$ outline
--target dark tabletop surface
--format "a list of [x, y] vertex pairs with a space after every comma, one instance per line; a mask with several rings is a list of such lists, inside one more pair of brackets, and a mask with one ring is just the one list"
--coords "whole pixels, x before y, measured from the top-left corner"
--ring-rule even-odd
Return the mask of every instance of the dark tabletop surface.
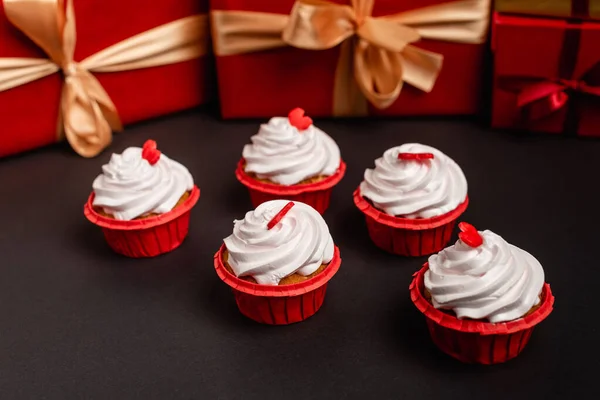
[[[280, 327], [258, 325], [239, 314], [229, 288], [216, 276], [211, 260], [223, 238], [231, 233], [233, 220], [252, 208], [246, 192], [233, 174], [243, 146], [257, 129], [257, 121], [222, 122], [204, 112], [196, 111], [138, 125], [116, 136], [109, 150], [95, 159], [81, 159], [62, 144], [0, 161], [0, 399], [326, 399], [535, 399], [599, 398], [600, 349], [598, 235], [600, 196], [600, 141], [548, 136], [524, 136], [492, 131], [473, 122], [457, 120], [405, 120], [315, 121], [338, 142], [348, 167], [347, 174], [333, 192], [331, 209], [324, 215], [343, 260], [339, 273], [331, 280], [323, 309], [303, 323]], [[408, 141], [433, 145], [455, 159], [467, 177], [471, 202], [463, 218], [481, 229], [490, 229], [540, 259], [556, 298], [555, 310], [535, 331], [530, 344], [518, 358], [496, 367], [465, 365], [439, 352], [429, 338], [424, 319], [410, 301], [408, 291], [411, 275], [427, 258], [406, 259], [384, 253], [370, 243], [362, 215], [354, 206], [351, 195], [365, 171], [385, 149]], [[99, 229], [83, 218], [83, 206], [95, 177], [112, 152], [120, 152], [128, 146], [141, 146], [147, 138], [154, 138], [164, 153], [188, 166], [203, 194], [193, 212], [189, 237], [177, 251], [154, 259], [128, 259], [110, 252]]]

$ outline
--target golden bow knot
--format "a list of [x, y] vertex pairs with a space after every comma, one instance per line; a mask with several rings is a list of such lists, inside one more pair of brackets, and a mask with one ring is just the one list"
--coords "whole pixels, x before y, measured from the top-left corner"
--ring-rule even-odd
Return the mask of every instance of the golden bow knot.
[[[353, 75], [363, 96], [377, 108], [385, 108], [394, 103], [400, 94], [403, 84], [403, 61], [401, 53], [408, 44], [418, 41], [421, 37], [417, 30], [402, 24], [386, 20], [385, 17], [371, 17], [374, 0], [352, 0], [351, 5], [340, 5], [321, 0], [300, 0], [295, 3], [287, 25], [283, 31], [282, 38], [288, 45], [302, 49], [321, 50], [332, 48], [340, 44], [345, 47], [341, 53], [351, 57]], [[425, 87], [426, 92], [432, 87]]]

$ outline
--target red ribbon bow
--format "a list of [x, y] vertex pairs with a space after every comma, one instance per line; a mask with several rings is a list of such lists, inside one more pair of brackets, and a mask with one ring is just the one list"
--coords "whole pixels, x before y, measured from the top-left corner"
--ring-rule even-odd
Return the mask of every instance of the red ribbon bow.
[[600, 98], [600, 62], [598, 62], [578, 79], [545, 79], [537, 78], [517, 77], [503, 78], [500, 85], [506, 90], [517, 93], [517, 106], [525, 112], [527, 121], [535, 121], [548, 116], [558, 111], [567, 105], [573, 94], [582, 95], [590, 95]]

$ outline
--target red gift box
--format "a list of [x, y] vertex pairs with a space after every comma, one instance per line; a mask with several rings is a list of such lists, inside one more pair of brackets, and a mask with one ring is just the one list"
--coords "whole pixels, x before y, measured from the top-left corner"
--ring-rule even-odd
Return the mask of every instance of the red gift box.
[[[286, 115], [289, 110], [300, 105], [312, 116], [335, 116], [333, 109], [333, 89], [340, 50], [340, 46], [318, 51], [279, 46], [273, 49], [254, 51], [242, 54], [220, 53], [217, 39], [220, 34], [231, 34], [227, 27], [222, 28], [216, 23], [214, 12], [245, 11], [289, 15], [294, 5], [294, 0], [213, 0], [210, 5], [213, 16], [213, 40], [215, 51], [222, 116], [226, 118], [251, 117], [267, 117], [277, 115]], [[443, 66], [432, 91], [427, 93], [405, 83], [397, 100], [387, 108], [381, 110], [369, 105], [369, 115], [432, 115], [475, 114], [481, 106], [482, 73], [486, 44], [469, 44], [438, 40], [422, 39], [412, 44], [422, 49], [443, 55]], [[386, 16], [410, 10], [452, 2], [436, 0], [375, 0], [372, 17]], [[482, 32], [487, 28], [489, 1], [483, 0], [483, 5]], [[349, 5], [350, 1], [336, 0], [332, 3]]]
[[[201, 57], [187, 61], [155, 67], [116, 72], [93, 74], [112, 99], [122, 123], [127, 124], [196, 106], [204, 102], [209, 92], [206, 77], [209, 72], [208, 57]], [[74, 61], [79, 61], [108, 47], [138, 34], [179, 19], [199, 14], [207, 14], [208, 1], [190, 0], [144, 2], [140, 0], [88, 0], [74, 2], [77, 35], [74, 56]], [[41, 79], [0, 92], [0, 117], [2, 124], [0, 131], [0, 157], [55, 143], [62, 136], [56, 131], [60, 112], [59, 108], [63, 78], [62, 73], [55, 73]], [[0, 60], [15, 57], [49, 59], [47, 54], [8, 20], [4, 3], [0, 1]], [[34, 4], [27, 7], [38, 7]]]
[[600, 23], [521, 17], [495, 14], [493, 21], [494, 80], [493, 93], [492, 126], [502, 128], [514, 128], [541, 132], [588, 136], [600, 136], [600, 55], [598, 44], [600, 40]]

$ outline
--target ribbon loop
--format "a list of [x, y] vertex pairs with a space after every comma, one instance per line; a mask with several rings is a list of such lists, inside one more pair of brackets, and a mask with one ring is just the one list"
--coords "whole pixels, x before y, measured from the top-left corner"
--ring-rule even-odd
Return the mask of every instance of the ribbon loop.
[[[4, 7], [7, 19], [42, 49], [49, 57], [52, 61], [58, 65], [62, 65], [64, 61], [63, 42], [63, 34], [65, 30], [66, 18], [64, 11], [64, 0], [4, 0]], [[65, 0], [69, 2], [72, 0]]]
[[[354, 61], [355, 69], [355, 79], [360, 89], [368, 101], [376, 107], [382, 109], [390, 106], [398, 97], [401, 91], [403, 83], [402, 76], [403, 72], [401, 56], [397, 53], [374, 46], [363, 40], [359, 41], [355, 48], [355, 57]], [[367, 65], [371, 66], [369, 69]]]
[[350, 7], [322, 1], [317, 1], [303, 0], [295, 3], [290, 14], [289, 19], [282, 33], [281, 37], [286, 44], [297, 48], [313, 50], [322, 50], [334, 47], [355, 34], [357, 25], [356, 16], [354, 10]]

